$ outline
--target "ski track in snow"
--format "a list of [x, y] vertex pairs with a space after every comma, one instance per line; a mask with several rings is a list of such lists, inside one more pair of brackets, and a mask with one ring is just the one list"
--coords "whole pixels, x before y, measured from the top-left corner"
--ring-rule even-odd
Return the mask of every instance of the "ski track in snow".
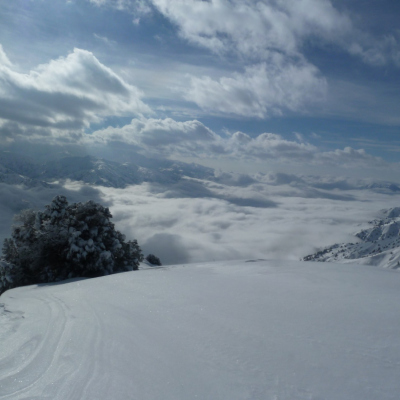
[[253, 260], [249, 262], [213, 263], [150, 269], [95, 279], [13, 289], [0, 296], [0, 400], [45, 399], [94, 399], [98, 400], [155, 399], [338, 400], [397, 400], [400, 392], [400, 300], [400, 276], [398, 272], [380, 270], [367, 266]]
[[[69, 305], [55, 294], [38, 288], [29, 295], [28, 300], [35, 309], [40, 310], [34, 317], [41, 316], [40, 321], [21, 321], [23, 314], [10, 321], [12, 326], [10, 335], [3, 335], [2, 339], [7, 347], [7, 342], [11, 343], [12, 352], [0, 361], [0, 398], [11, 399], [39, 398], [44, 399], [65, 398], [84, 398], [86, 388], [96, 376], [96, 360], [91, 356], [100, 350], [101, 326], [95, 309], [87, 302], [80, 303], [80, 312], [84, 317], [84, 324], [79, 325], [80, 336], [74, 335], [76, 324], [76, 318], [70, 309]], [[2, 313], [0, 319], [8, 318]], [[83, 325], [87, 327], [87, 331], [82, 330]]]

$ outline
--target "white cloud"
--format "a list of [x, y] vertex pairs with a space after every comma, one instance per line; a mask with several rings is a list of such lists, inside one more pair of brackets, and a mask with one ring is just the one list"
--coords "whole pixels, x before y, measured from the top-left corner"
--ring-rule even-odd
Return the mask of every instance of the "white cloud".
[[[180, 263], [217, 260], [266, 258], [275, 259], [297, 259], [313, 252], [318, 247], [340, 242], [354, 240], [351, 234], [360, 229], [359, 224], [364, 224], [372, 218], [379, 209], [392, 207], [398, 203], [398, 198], [368, 191], [353, 190], [349, 193], [337, 189], [333, 191], [320, 191], [310, 188], [298, 188], [285, 184], [274, 186], [259, 182], [247, 187], [230, 187], [226, 185], [203, 182], [205, 195], [201, 191], [188, 198], [184, 193], [169, 186], [147, 184], [121, 189], [103, 188], [104, 198], [110, 202], [117, 228], [126, 233], [128, 237], [136, 237], [146, 253], [151, 252], [157, 255], [166, 263]], [[257, 203], [261, 199], [275, 204], [275, 206], [255, 207], [241, 206], [228, 200], [237, 198], [246, 200], [249, 206], [252, 199]]]
[[363, 32], [357, 31], [354, 32], [354, 38], [348, 42], [346, 48], [348, 49], [349, 53], [360, 57], [364, 62], [373, 66], [382, 66], [387, 64], [391, 61], [398, 67], [400, 67], [400, 38], [399, 31], [392, 35], [388, 35], [382, 38], [376, 38]]
[[[151, 12], [151, 8], [147, 0], [88, 0], [92, 3], [98, 6], [108, 6], [123, 11], [127, 11], [135, 15], [143, 15], [147, 14]], [[133, 20], [134, 23], [139, 23], [134, 21], [138, 18]]]
[[35, 69], [26, 74], [15, 71], [10, 64], [0, 65], [0, 116], [3, 120], [15, 122], [34, 129], [38, 128], [77, 131], [93, 122], [100, 122], [104, 117], [112, 115], [135, 115], [151, 112], [150, 108], [141, 101], [142, 93], [135, 87], [125, 82], [109, 68], [100, 63], [98, 59], [90, 52], [75, 48], [67, 57], [61, 57], [46, 64], [40, 65]]
[[234, 51], [244, 56], [258, 59], [263, 56], [268, 56], [268, 50], [276, 50], [290, 54], [297, 54], [304, 38], [310, 35], [329, 37], [337, 36], [338, 32], [342, 33], [351, 29], [351, 21], [347, 16], [337, 11], [328, 0], [292, 0], [278, 1], [224, 0], [201, 1], [171, 0], [151, 0], [160, 11], [178, 25], [182, 36], [192, 42], [201, 45], [219, 53]]
[[180, 155], [200, 157], [204, 154], [210, 151], [216, 152], [221, 138], [200, 122], [196, 120], [181, 122], [176, 121], [170, 118], [164, 119], [143, 119], [133, 119], [130, 124], [120, 128], [109, 127], [105, 129], [94, 132], [93, 135], [86, 137], [89, 142], [93, 140], [103, 143], [118, 141], [142, 148], [146, 154], [160, 154], [166, 156], [177, 154]]
[[318, 154], [317, 159], [323, 163], [327, 163], [345, 166], [365, 165], [371, 167], [386, 167], [389, 165], [379, 157], [375, 157], [369, 154], [363, 149], [354, 149], [350, 147], [345, 147], [343, 150], [339, 149], [329, 152], [325, 152]]
[[191, 84], [185, 95], [186, 99], [194, 102], [202, 108], [209, 111], [214, 111], [261, 118], [273, 115], [280, 115], [285, 111], [305, 111], [307, 106], [323, 101], [326, 95], [327, 85], [326, 80], [320, 76], [319, 70], [312, 65], [304, 62], [300, 64], [290, 63], [280, 55], [276, 54], [270, 57], [270, 62], [258, 64], [247, 68], [243, 74], [236, 73], [231, 77], [223, 77], [217, 81], [207, 77], [191, 77]]
[[1, 44], [0, 45], [0, 67], [2, 66], [11, 67], [12, 65], [11, 61], [9, 59], [4, 51], [4, 50]]
[[395, 34], [377, 38], [357, 28], [350, 15], [338, 10], [330, 0], [265, 0], [261, 1], [241, 0], [212, 0], [208, 1], [194, 0], [151, 0], [158, 10], [178, 26], [180, 35], [192, 43], [205, 47], [217, 53], [224, 54], [234, 52], [247, 60], [261, 60], [268, 57], [271, 51], [285, 54], [289, 56], [298, 56], [302, 54], [304, 44], [311, 39], [314, 44], [332, 43], [353, 55], [359, 56], [364, 62], [374, 65], [382, 65], [391, 61], [398, 65], [400, 59], [399, 45]]
[[[194, 103], [206, 112], [263, 118], [290, 113], [309, 113], [315, 110], [319, 115], [334, 112], [344, 106], [344, 110], [341, 115], [348, 114], [351, 107], [348, 100], [342, 102], [336, 96], [335, 81], [328, 84], [321, 72], [307, 57], [305, 53], [317, 49], [329, 50], [334, 45], [338, 51], [346, 52], [373, 66], [381, 66], [390, 63], [400, 66], [400, 35], [395, 32], [379, 37], [358, 28], [356, 19], [344, 9], [340, 9], [333, 0], [212, 0], [208, 1], [194, 0], [153, 0], [141, 1], [117, 0], [90, 0], [97, 4], [115, 7], [137, 15], [134, 21], [139, 22], [140, 16], [156, 9], [175, 25], [180, 36], [192, 44], [203, 47], [223, 57], [230, 70], [236, 65], [236, 71], [229, 75], [225, 72], [188, 74], [189, 84], [181, 77], [167, 88], [182, 93], [184, 99]], [[379, 107], [378, 118], [385, 119], [388, 113]], [[357, 110], [357, 118], [365, 119], [368, 114]], [[149, 80], [154, 83], [154, 72]], [[160, 73], [164, 80], [167, 74]]]
[[235, 132], [227, 142], [227, 146], [235, 156], [256, 159], [260, 160], [267, 159], [291, 160], [293, 162], [301, 162], [307, 160], [312, 161], [319, 150], [314, 146], [307, 143], [286, 140], [279, 135], [271, 133], [264, 133], [253, 138], [241, 132]]
[[135, 151], [155, 157], [174, 157], [181, 158], [219, 160], [223, 159], [232, 160], [244, 160], [254, 163], [270, 160], [295, 165], [303, 165], [306, 161], [307, 165], [357, 166], [390, 168], [390, 164], [365, 152], [365, 150], [348, 147], [342, 150], [322, 151], [317, 147], [305, 141], [303, 137], [298, 140], [288, 140], [280, 135], [272, 133], [263, 133], [254, 137], [240, 131], [223, 138], [197, 120], [179, 122], [170, 118], [164, 119], [132, 119], [130, 124], [120, 128], [116, 127], [109, 127], [85, 136], [84, 144], [110, 145], [114, 142], [124, 143], [134, 147]]
[[92, 35], [98, 40], [103, 42], [104, 43], [109, 46], [117, 44], [116, 43], [115, 41], [108, 38], [104, 36], [99, 35], [95, 33]]

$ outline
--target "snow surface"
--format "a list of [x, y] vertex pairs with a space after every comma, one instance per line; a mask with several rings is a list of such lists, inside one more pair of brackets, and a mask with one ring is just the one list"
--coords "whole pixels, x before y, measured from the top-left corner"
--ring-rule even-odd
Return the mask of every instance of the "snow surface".
[[100, 278], [13, 289], [3, 293], [0, 300], [0, 399], [94, 399], [98, 400], [155, 399], [180, 399], [353, 400], [398, 400], [400, 391], [400, 275], [397, 271], [377, 269], [369, 266], [281, 261], [248, 260], [144, 269]]

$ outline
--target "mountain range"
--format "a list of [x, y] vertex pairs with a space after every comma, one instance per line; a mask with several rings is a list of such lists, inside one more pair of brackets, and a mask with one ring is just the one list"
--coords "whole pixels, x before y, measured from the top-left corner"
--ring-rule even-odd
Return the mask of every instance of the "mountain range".
[[303, 261], [316, 261], [339, 262], [343, 263], [356, 261], [357, 263], [373, 265], [385, 268], [396, 269], [400, 269], [400, 207], [397, 207], [381, 211], [381, 218], [375, 219], [368, 222], [369, 227], [353, 234], [358, 241], [354, 243], [348, 243], [336, 244], [329, 246], [303, 258]]
[[0, 182], [11, 184], [21, 184], [32, 186], [67, 179], [75, 181], [81, 181], [89, 184], [109, 187], [122, 188], [128, 185], [139, 184], [145, 182], [170, 183], [177, 182], [184, 176], [195, 178], [205, 179], [214, 175], [214, 170], [203, 166], [174, 161], [163, 160], [159, 162], [154, 162], [152, 167], [139, 166], [133, 163], [120, 163], [90, 156], [77, 156], [65, 157], [41, 163], [36, 162], [29, 158], [3, 151], [0, 155]]

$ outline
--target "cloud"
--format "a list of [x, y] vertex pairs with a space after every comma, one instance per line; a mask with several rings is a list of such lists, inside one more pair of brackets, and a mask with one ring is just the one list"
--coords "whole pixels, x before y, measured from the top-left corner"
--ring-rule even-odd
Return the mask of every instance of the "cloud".
[[320, 113], [320, 104], [326, 104], [331, 89], [319, 69], [308, 60], [305, 49], [324, 49], [332, 45], [343, 51], [360, 58], [366, 63], [377, 66], [393, 63], [400, 66], [400, 54], [399, 37], [396, 33], [380, 38], [358, 29], [350, 15], [337, 9], [330, 0], [287, 0], [283, 1], [217, 0], [208, 1], [164, 0], [151, 0], [152, 4], [177, 27], [180, 36], [192, 44], [206, 48], [215, 53], [226, 58], [229, 63], [236, 58], [237, 65], [241, 65], [242, 70], [215, 79], [209, 76], [190, 76], [190, 86], [183, 88], [183, 97], [208, 112], [232, 114], [249, 117], [265, 118], [290, 112], [305, 113], [317, 108]]
[[181, 122], [176, 121], [170, 118], [162, 119], [143, 118], [139, 119], [133, 119], [130, 124], [120, 128], [109, 127], [105, 129], [94, 132], [91, 136], [86, 138], [89, 142], [93, 140], [102, 143], [106, 143], [116, 141], [123, 142], [145, 150], [147, 154], [157, 155], [161, 154], [165, 156], [176, 154], [183, 155], [200, 157], [207, 152], [212, 151], [217, 151], [220, 141], [220, 137], [200, 122], [196, 120]]
[[294, 165], [307, 163], [315, 165], [368, 167], [387, 168], [391, 165], [385, 162], [381, 158], [372, 156], [362, 149], [355, 149], [348, 147], [331, 151], [322, 151], [316, 146], [304, 141], [303, 137], [298, 140], [288, 140], [278, 134], [272, 133], [263, 133], [251, 138], [247, 133], [238, 131], [225, 138], [221, 137], [197, 120], [181, 122], [169, 118], [163, 119], [144, 118], [138, 119], [133, 119], [130, 124], [120, 128], [116, 127], [110, 127], [96, 131], [85, 137], [83, 143], [90, 145], [109, 145], [124, 143], [131, 146], [137, 152], [154, 157], [171, 157], [199, 159], [229, 159], [236, 160], [240, 159], [252, 162], [274, 160]]
[[400, 32], [395, 32], [394, 34], [388, 35], [382, 38], [376, 38], [363, 32], [356, 31], [356, 38], [350, 41], [347, 46], [346, 46], [350, 54], [358, 56], [366, 63], [375, 66], [383, 66], [388, 64], [389, 62], [393, 62], [398, 67], [400, 67]]
[[0, 67], [4, 66], [7, 67], [11, 67], [12, 65], [12, 64], [8, 58], [1, 44], [0, 45]]
[[110, 40], [110, 39], [104, 36], [99, 35], [95, 33], [93, 35], [97, 40], [101, 41], [107, 45], [110, 46], [116, 45], [114, 44], [118, 43], [113, 40]]
[[350, 147], [345, 147], [343, 150], [339, 149], [329, 152], [325, 152], [318, 154], [317, 158], [320, 162], [324, 163], [328, 163], [337, 165], [348, 166], [353, 166], [357, 165], [361, 166], [366, 165], [370, 167], [386, 167], [389, 165], [379, 157], [375, 157], [369, 154], [363, 149], [354, 149]]
[[136, 24], [138, 23], [138, 16], [146, 15], [152, 11], [152, 9], [149, 2], [145, 0], [88, 0], [97, 6], [106, 6], [114, 8], [121, 11], [126, 11], [131, 13], [137, 17], [132, 21]]
[[215, 181], [186, 179], [174, 184], [163, 184], [145, 183], [121, 189], [106, 187], [93, 187], [77, 182], [67, 182], [64, 187], [57, 185], [50, 187], [39, 186], [30, 188], [0, 183], [0, 239], [9, 236], [12, 214], [26, 207], [43, 208], [56, 194], [65, 194], [70, 202], [93, 200], [110, 207], [116, 228], [125, 234], [128, 239], [136, 238], [146, 254], [154, 253], [166, 264], [219, 260], [267, 258], [274, 259], [296, 259], [314, 252], [317, 248], [337, 242], [354, 241], [352, 234], [362, 228], [358, 226], [372, 219], [380, 209], [398, 205], [398, 194], [393, 192], [389, 195], [369, 189], [360, 182], [339, 178], [312, 177], [282, 174], [259, 175], [250, 177], [225, 174]]
[[[329, 0], [212, 0], [208, 1], [194, 0], [154, 0], [140, 1], [118, 0], [90, 0], [100, 6], [109, 6], [137, 15], [134, 19], [137, 23], [143, 14], [160, 13], [172, 23], [178, 35], [190, 44], [202, 47], [217, 55], [219, 65], [225, 65], [224, 71], [213, 68], [206, 72], [199, 69], [197, 73], [187, 74], [185, 80], [181, 77], [168, 81], [169, 85], [164, 85], [163, 95], [174, 96], [178, 93], [186, 100], [196, 104], [203, 112], [261, 118], [298, 113], [302, 114], [337, 115], [366, 120], [382, 122], [386, 124], [395, 123], [397, 97], [382, 95], [380, 101], [381, 107], [376, 107], [377, 88], [369, 94], [375, 99], [372, 106], [368, 104], [368, 96], [359, 96], [348, 87], [342, 95], [337, 91], [338, 81], [326, 79], [333, 69], [322, 62], [320, 71], [314, 60], [321, 60], [320, 55], [333, 51], [341, 58], [346, 53], [374, 67], [389, 65], [400, 66], [400, 32], [388, 32], [380, 36], [367, 31], [359, 23], [361, 19], [337, 2]], [[149, 77], [144, 71], [143, 76], [154, 84], [154, 73]], [[165, 76], [173, 76], [162, 71], [160, 75], [165, 80]], [[160, 87], [153, 87], [155, 92], [160, 93]], [[369, 112], [365, 113], [365, 106], [369, 106]], [[379, 84], [368, 82], [370, 86]]]
[[223, 0], [204, 1], [166, 0], [153, 0], [152, 2], [158, 9], [162, 13], [170, 19], [178, 26], [181, 36], [193, 43], [206, 47], [217, 53], [236, 52], [244, 56], [256, 59], [269, 56], [269, 50], [283, 52], [289, 54], [297, 54], [306, 37], [313, 35], [326, 38], [335, 36], [340, 32], [351, 30], [351, 21], [346, 15], [339, 12], [333, 7], [330, 1], [324, 0], [295, 0], [277, 1]]
[[176, 234], [166, 233], [157, 233], [152, 236], [141, 246], [144, 253], [149, 254], [155, 251], [156, 248], [157, 255], [162, 261], [164, 265], [172, 264], [176, 263], [176, 260], [179, 260], [179, 263], [186, 263], [190, 261], [190, 255], [185, 243], [180, 235]]
[[151, 112], [150, 108], [141, 101], [142, 93], [135, 87], [125, 82], [109, 68], [100, 63], [98, 59], [89, 51], [79, 49], [75, 49], [66, 57], [61, 57], [46, 64], [42, 64], [27, 74], [20, 73], [13, 69], [11, 65], [3, 62], [0, 66], [0, 124], [16, 123], [39, 135], [39, 128], [44, 135], [49, 135], [58, 130], [58, 134], [62, 135], [64, 130], [68, 136], [71, 131], [79, 132], [82, 128], [87, 127], [94, 122], [100, 122], [104, 117], [112, 115], [135, 115]]
[[[224, 191], [225, 185], [216, 185], [205, 180], [184, 178], [176, 183], [170, 183], [167, 188], [164, 184], [156, 183], [158, 184], [152, 183], [148, 185], [148, 190], [157, 195], [164, 198], [213, 198], [223, 200], [232, 204], [245, 207], [266, 208], [277, 207], [276, 203], [270, 200], [267, 196], [254, 192], [249, 189], [245, 190], [237, 188], [229, 191]], [[221, 181], [218, 178], [214, 181]]]
[[299, 161], [309, 160], [313, 158], [318, 151], [316, 147], [307, 143], [286, 140], [281, 135], [270, 133], [264, 133], [253, 138], [241, 132], [235, 132], [229, 139], [227, 143], [233, 154], [237, 155], [239, 157], [258, 159], [287, 159]]
[[211, 112], [216, 111], [250, 117], [256, 117], [263, 118], [268, 116], [279, 115], [286, 111], [305, 111], [307, 106], [323, 101], [326, 95], [327, 87], [327, 82], [320, 74], [317, 68], [310, 64], [305, 62], [295, 64], [286, 60], [282, 55], [276, 54], [270, 57], [270, 62], [246, 67], [244, 74], [234, 73], [232, 77], [223, 77], [218, 80], [214, 80], [207, 76], [199, 77], [191, 77], [191, 83], [184, 95], [185, 99], [194, 102], [203, 109]]
[[[264, 258], [296, 259], [313, 252], [317, 248], [337, 242], [354, 241], [351, 235], [361, 228], [357, 225], [366, 223], [382, 208], [392, 207], [398, 203], [398, 196], [388, 196], [368, 190], [353, 190], [344, 192], [337, 188], [333, 191], [323, 190], [315, 190], [306, 184], [302, 187], [295, 187], [283, 183], [277, 186], [261, 181], [247, 187], [230, 186], [204, 181], [205, 188], [215, 197], [193, 197], [181, 196], [177, 190], [172, 197], [169, 185], [155, 187], [149, 183], [124, 189], [102, 188], [104, 196], [111, 204], [110, 208], [117, 227], [129, 237], [135, 237], [144, 248], [146, 253], [150, 252], [159, 256], [164, 263], [181, 263], [218, 260]], [[276, 207], [255, 207], [249, 204], [232, 204], [221, 197], [257, 199], [264, 198], [276, 203]]]
[[152, 2], [162, 14], [171, 20], [178, 28], [181, 36], [192, 43], [205, 47], [218, 54], [229, 54], [233, 52], [251, 62], [268, 58], [270, 51], [297, 57], [303, 54], [303, 48], [311, 42], [315, 45], [333, 44], [372, 65], [383, 65], [391, 61], [399, 66], [400, 56], [398, 38], [396, 33], [381, 38], [377, 38], [358, 28], [349, 14], [339, 11], [330, 0], [265, 0], [256, 2], [249, 0], [213, 0], [209, 1], [193, 0], [152, 0]]

